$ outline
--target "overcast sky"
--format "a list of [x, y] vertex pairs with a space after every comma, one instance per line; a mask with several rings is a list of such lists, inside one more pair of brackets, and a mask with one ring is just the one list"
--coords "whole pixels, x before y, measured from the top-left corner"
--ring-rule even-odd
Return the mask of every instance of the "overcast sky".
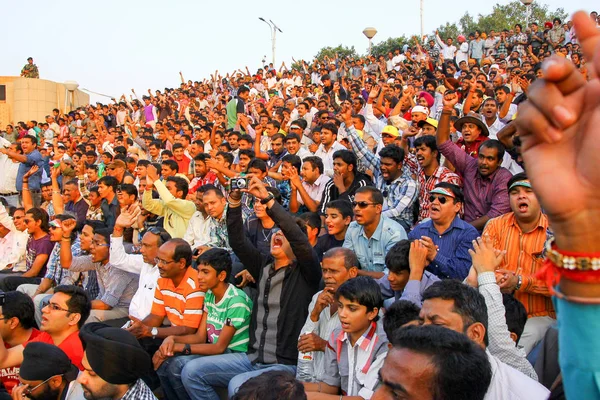
[[[311, 59], [323, 46], [354, 45], [360, 54], [365, 53], [368, 43], [361, 30], [371, 25], [378, 30], [374, 43], [393, 37], [418, 34], [420, 30], [419, 0], [385, 1], [328, 0], [278, 1], [274, 2], [185, 0], [104, 1], [38, 0], [23, 1], [3, 0], [3, 37], [0, 76], [18, 75], [28, 56], [33, 57], [42, 78], [55, 81], [76, 80], [82, 88], [118, 97], [134, 88], [140, 97], [148, 88], [157, 89], [176, 86], [179, 82], [178, 72], [182, 71], [186, 79], [201, 80], [217, 69], [221, 72], [247, 66], [254, 73], [264, 57], [271, 60], [271, 40], [269, 27], [257, 17], [273, 20], [284, 32], [277, 34], [276, 68], [284, 61], [290, 67], [292, 59]], [[426, 34], [445, 22], [457, 22], [467, 9], [473, 15], [490, 13], [496, 2], [467, 0], [462, 8], [456, 6], [461, 2], [444, 0], [424, 0], [424, 24]], [[551, 10], [562, 7], [568, 12], [595, 7], [597, 3], [587, 0], [544, 0]], [[93, 95], [92, 100], [107, 102], [106, 98]], [[498, 0], [503, 5], [509, 0]]]

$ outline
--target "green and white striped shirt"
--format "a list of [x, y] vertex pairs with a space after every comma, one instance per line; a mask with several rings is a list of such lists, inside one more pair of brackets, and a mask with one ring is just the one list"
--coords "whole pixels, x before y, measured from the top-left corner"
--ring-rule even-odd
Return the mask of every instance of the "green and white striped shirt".
[[244, 352], [248, 351], [250, 318], [252, 310], [252, 301], [244, 292], [233, 285], [229, 284], [229, 286], [219, 303], [215, 303], [215, 296], [212, 290], [207, 291], [204, 304], [205, 312], [207, 316], [206, 325], [208, 343], [217, 343], [222, 329], [226, 325], [233, 326], [236, 330], [228, 346], [229, 350], [235, 352]]

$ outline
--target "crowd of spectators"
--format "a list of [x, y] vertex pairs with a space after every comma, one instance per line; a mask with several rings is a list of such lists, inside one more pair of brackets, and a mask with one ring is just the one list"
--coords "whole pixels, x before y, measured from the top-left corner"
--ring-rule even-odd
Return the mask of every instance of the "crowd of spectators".
[[7, 124], [0, 140], [0, 287], [6, 293], [0, 299], [0, 377], [8, 398], [68, 399], [217, 399], [221, 398], [336, 399], [529, 399], [564, 398], [558, 361], [556, 313], [546, 281], [538, 278], [552, 230], [525, 171], [519, 134], [514, 121], [534, 82], [544, 77], [543, 61], [555, 55], [569, 60], [583, 79], [591, 78], [574, 26], [559, 20], [444, 38], [436, 33], [384, 55], [295, 62], [296, 68], [265, 66], [252, 73], [248, 68], [198, 81], [181, 79], [180, 87], [129, 95], [71, 110], [54, 109], [44, 120]]

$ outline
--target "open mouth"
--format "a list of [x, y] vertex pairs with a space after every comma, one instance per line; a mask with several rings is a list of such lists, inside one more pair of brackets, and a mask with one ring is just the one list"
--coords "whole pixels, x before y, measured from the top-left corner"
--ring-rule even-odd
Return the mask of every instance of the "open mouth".
[[273, 240], [273, 248], [281, 248], [283, 243], [282, 238], [279, 236], [275, 236]]
[[523, 202], [517, 204], [519, 212], [524, 213], [528, 211], [528, 207], [529, 207], [527, 203]]

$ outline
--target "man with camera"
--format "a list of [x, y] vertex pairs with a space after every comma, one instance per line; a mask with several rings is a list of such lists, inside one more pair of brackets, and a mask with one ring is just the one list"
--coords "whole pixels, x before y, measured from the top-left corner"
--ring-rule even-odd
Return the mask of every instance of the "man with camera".
[[[248, 189], [232, 190], [228, 198], [227, 229], [232, 250], [248, 270], [258, 287], [258, 301], [253, 309], [251, 325], [249, 353], [233, 353], [198, 358], [186, 364], [182, 372], [182, 381], [191, 399], [216, 398], [213, 386], [228, 387], [230, 398], [239, 386], [248, 379], [270, 370], [282, 370], [295, 373], [298, 354], [297, 339], [308, 312], [308, 306], [312, 297], [317, 291], [321, 276], [320, 263], [307, 238], [305, 229], [277, 202], [257, 176], [250, 178]], [[254, 197], [266, 206], [268, 213], [280, 229], [271, 236], [271, 255], [265, 256], [244, 236], [241, 205], [242, 191]]]

